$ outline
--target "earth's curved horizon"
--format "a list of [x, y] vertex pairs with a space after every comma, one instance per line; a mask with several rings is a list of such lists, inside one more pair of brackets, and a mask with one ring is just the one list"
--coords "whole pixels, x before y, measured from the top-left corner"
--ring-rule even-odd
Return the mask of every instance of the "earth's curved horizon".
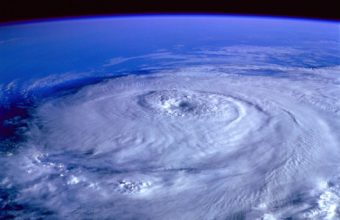
[[189, 15], [151, 15], [77, 19], [27, 23], [0, 26], [0, 165], [0, 218], [9, 219], [319, 219], [340, 219], [340, 214], [340, 66], [340, 23], [336, 22], [251, 16]]

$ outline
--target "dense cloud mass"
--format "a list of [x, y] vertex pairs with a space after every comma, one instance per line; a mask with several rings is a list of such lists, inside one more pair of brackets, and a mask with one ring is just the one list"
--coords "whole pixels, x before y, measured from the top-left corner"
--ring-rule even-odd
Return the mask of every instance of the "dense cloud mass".
[[[270, 65], [264, 66], [216, 66], [202, 65], [170, 69], [147, 75], [133, 75], [108, 79], [83, 87], [77, 92], [48, 99], [31, 111], [26, 127], [22, 132], [24, 138], [14, 151], [1, 157], [2, 171], [1, 188], [15, 192], [2, 201], [13, 207], [11, 212], [23, 218], [38, 217], [85, 219], [90, 216], [100, 219], [279, 219], [292, 217], [296, 219], [335, 219], [340, 217], [340, 177], [339, 172], [340, 136], [339, 67], [313, 69]], [[280, 74], [267, 74], [268, 70]]]

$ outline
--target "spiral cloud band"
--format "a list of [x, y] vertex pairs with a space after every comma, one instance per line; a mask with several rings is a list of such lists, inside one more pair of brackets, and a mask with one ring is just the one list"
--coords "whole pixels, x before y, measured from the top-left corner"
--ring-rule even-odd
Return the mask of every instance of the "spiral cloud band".
[[[17, 173], [2, 182], [3, 186], [11, 187], [5, 181], [14, 183], [20, 192], [17, 201], [22, 204], [29, 204], [32, 209], [42, 205], [54, 215], [66, 218], [70, 216], [80, 219], [87, 215], [95, 215], [99, 219], [115, 218], [122, 219], [279, 219], [292, 217], [298, 219], [330, 219], [339, 217], [340, 190], [339, 159], [340, 102], [336, 97], [340, 95], [339, 80], [340, 68], [316, 69], [269, 67], [285, 73], [281, 76], [237, 74], [243, 71], [262, 70], [259, 66], [240, 67], [222, 66], [218, 68], [206, 65], [169, 70], [149, 75], [134, 75], [114, 78], [84, 87], [75, 93], [48, 100], [34, 110], [25, 132], [26, 140], [22, 143], [14, 161], [9, 154], [5, 162], [9, 173]], [[32, 211], [27, 215], [39, 216], [40, 211]]]

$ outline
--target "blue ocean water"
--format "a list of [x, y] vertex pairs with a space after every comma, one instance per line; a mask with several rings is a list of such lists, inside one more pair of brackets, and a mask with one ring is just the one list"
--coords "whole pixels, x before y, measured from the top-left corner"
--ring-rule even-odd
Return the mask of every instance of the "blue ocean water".
[[[303, 59], [310, 57], [317, 59], [316, 54], [329, 52], [328, 56], [319, 57], [318, 62], [325, 66], [338, 63], [336, 52], [339, 52], [339, 25], [335, 22], [314, 21], [302, 20], [253, 17], [203, 16], [143, 16], [141, 17], [92, 18], [74, 20], [62, 20], [2, 26], [0, 30], [0, 61], [1, 82], [9, 82], [15, 79], [24, 78], [40, 77], [68, 72], [85, 72], [94, 71], [100, 73], [104, 71], [115, 71], [117, 67], [103, 67], [106, 61], [115, 57], [131, 57], [140, 56], [161, 51], [166, 51], [176, 53], [190, 53], [199, 49], [211, 49], [236, 45], [271, 46], [291, 47], [305, 50], [305, 54], [292, 61], [291, 65], [303, 65]], [[130, 69], [135, 66], [124, 65], [119, 68]], [[272, 62], [276, 62], [276, 58], [272, 56]]]

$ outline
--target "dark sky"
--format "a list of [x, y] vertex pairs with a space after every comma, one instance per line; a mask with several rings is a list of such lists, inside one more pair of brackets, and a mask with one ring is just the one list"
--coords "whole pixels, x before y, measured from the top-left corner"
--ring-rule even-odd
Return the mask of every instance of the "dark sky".
[[253, 0], [249, 1], [241, 0], [206, 0], [208, 1], [192, 0], [160, 0], [156, 1], [152, 0], [47, 0], [43, 1], [39, 0], [0, 0], [0, 22], [5, 22], [22, 21], [36, 19], [56, 18], [61, 17], [94, 16], [99, 15], [144, 14], [174, 14], [178, 13], [183, 14], [189, 13], [200, 14], [234, 14], [257, 15], [296, 17], [335, 20], [340, 20], [340, 10], [338, 4], [326, 0], [322, 1], [311, 0], [307, 1], [301, 0], [292, 1], [284, 0], [263, 1]]

